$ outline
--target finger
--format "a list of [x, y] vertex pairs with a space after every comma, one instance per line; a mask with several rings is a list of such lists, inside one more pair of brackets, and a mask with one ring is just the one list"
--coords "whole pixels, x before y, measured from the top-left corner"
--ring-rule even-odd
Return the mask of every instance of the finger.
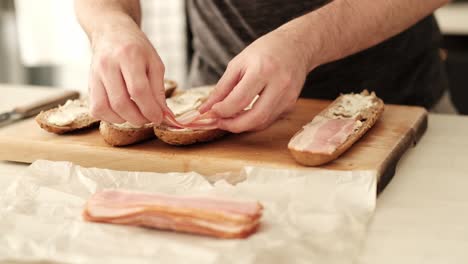
[[226, 70], [221, 78], [216, 85], [215, 88], [209, 97], [205, 102], [199, 109], [200, 113], [204, 113], [211, 109], [213, 105], [219, 102], [225, 98], [231, 91], [239, 81], [241, 74], [241, 70], [234, 66], [228, 66]]
[[290, 94], [289, 96], [283, 96], [277, 97], [277, 104], [275, 104], [279, 107], [274, 108], [270, 116], [270, 119], [262, 125], [260, 125], [251, 130], [252, 131], [258, 131], [262, 130], [266, 128], [270, 125], [276, 120], [281, 119], [279, 118], [284, 117], [294, 111], [296, 105], [297, 99], [297, 95], [295, 96]]
[[151, 122], [143, 116], [135, 103], [131, 100], [126, 88], [120, 69], [117, 64], [113, 66], [109, 65], [104, 71], [104, 74], [102, 75], [102, 79], [105, 89], [107, 93], [110, 105], [114, 112], [115, 112], [124, 119], [131, 124], [137, 126], [141, 126], [147, 123]]
[[232, 90], [222, 101], [217, 103], [213, 105], [212, 109], [219, 117], [226, 118], [232, 117], [236, 114], [244, 110], [254, 99], [262, 90], [266, 86], [266, 81], [260, 78], [258, 74], [255, 73], [255, 71], [249, 71], [244, 75], [240, 81]]
[[286, 107], [284, 111], [281, 113], [285, 115], [292, 113], [295, 109], [296, 103], [297, 100], [294, 100], [293, 103], [292, 103]]
[[160, 124], [162, 120], [162, 114], [161, 109], [159, 105], [156, 100], [152, 90], [150, 87], [148, 78], [146, 72], [146, 66], [142, 63], [137, 63], [133, 64], [129, 63], [122, 63], [121, 68], [123, 77], [129, 94], [132, 100], [134, 101], [145, 118], [151, 121], [156, 124]]
[[274, 121], [279, 119], [285, 111], [283, 108], [284, 107], [276, 107], [278, 108], [274, 109], [270, 115], [269, 119], [263, 124], [261, 124], [249, 130], [252, 131], [260, 131], [265, 129], [269, 127]]
[[98, 80], [95, 78], [90, 78], [89, 105], [90, 109], [90, 113], [94, 118], [112, 123], [123, 123], [126, 121], [113, 111], [109, 103], [107, 94], [103, 85], [100, 80]]
[[163, 112], [172, 114], [172, 111], [167, 107], [165, 93], [164, 79], [165, 69], [162, 63], [160, 58], [156, 55], [153, 59], [150, 60], [147, 71], [147, 74], [149, 81], [150, 88], [153, 94], [153, 97], [158, 104], [158, 105]]
[[225, 130], [230, 131], [234, 133], [238, 133], [246, 131], [253, 130], [258, 127], [267, 126], [277, 117], [276, 110], [280, 104], [277, 103], [281, 101], [280, 94], [276, 92], [278, 91], [278, 87], [273, 86], [277, 84], [272, 84], [272, 86], [265, 88], [257, 101], [252, 109], [241, 114], [234, 118], [228, 119], [223, 119], [219, 120], [218, 124], [219, 128]]

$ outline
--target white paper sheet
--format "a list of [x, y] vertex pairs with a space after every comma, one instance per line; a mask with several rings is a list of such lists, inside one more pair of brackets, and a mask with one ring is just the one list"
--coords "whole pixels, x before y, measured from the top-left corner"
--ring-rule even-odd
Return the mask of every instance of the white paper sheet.
[[[376, 177], [373, 171], [348, 172], [292, 171], [247, 167], [241, 172], [245, 180], [234, 186], [221, 179], [213, 185], [197, 173], [172, 173], [166, 174], [126, 172], [84, 168], [65, 162], [37, 161], [29, 167], [26, 174], [14, 181], [5, 193], [0, 194], [0, 262], [17, 261], [36, 261], [43, 260], [74, 263], [266, 263], [351, 263], [359, 252], [368, 222], [374, 210], [376, 197]], [[92, 193], [105, 188], [119, 188], [176, 194], [191, 194], [259, 200], [265, 207], [260, 230], [247, 239], [227, 240], [134, 227], [84, 222], [81, 217], [83, 205]]]

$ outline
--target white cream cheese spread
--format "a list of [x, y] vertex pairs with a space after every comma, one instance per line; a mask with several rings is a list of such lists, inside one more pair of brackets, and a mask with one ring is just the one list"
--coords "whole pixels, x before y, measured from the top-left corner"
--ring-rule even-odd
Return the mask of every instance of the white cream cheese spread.
[[354, 127], [354, 131], [356, 131], [360, 129], [363, 124], [363, 122], [359, 120], [356, 120]]
[[58, 107], [57, 111], [53, 112], [48, 116], [47, 121], [52, 124], [58, 126], [66, 126], [72, 123], [80, 117], [84, 115], [89, 115], [89, 112], [86, 100], [77, 100], [69, 100], [63, 105]]
[[125, 123], [117, 124], [113, 124], [113, 126], [123, 129], [138, 129], [144, 127], [152, 126], [152, 123], [146, 124], [143, 126], [136, 126], [128, 122], [123, 122]]
[[177, 132], [183, 132], [192, 131], [192, 129], [186, 128], [179, 128], [171, 127], [167, 127], [167, 130]]
[[355, 118], [359, 115], [362, 110], [373, 106], [375, 103], [373, 100], [375, 97], [371, 95], [351, 94], [347, 94], [342, 96], [340, 103], [334, 108], [333, 113], [336, 116], [347, 118]]
[[166, 102], [168, 106], [174, 114], [175, 116], [179, 116], [185, 113], [198, 108], [206, 100], [210, 93], [213, 89], [213, 87], [201, 87], [199, 88], [195, 88], [188, 90], [181, 94], [167, 99]]

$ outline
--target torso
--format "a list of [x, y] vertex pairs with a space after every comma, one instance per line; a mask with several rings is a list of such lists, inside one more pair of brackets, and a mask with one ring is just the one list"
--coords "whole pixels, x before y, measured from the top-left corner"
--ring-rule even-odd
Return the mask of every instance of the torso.
[[[438, 99], [447, 85], [445, 73], [438, 51], [440, 43], [440, 35], [434, 16], [429, 16], [414, 26], [400, 34], [374, 47], [344, 59], [321, 66], [310, 73], [305, 84], [301, 96], [328, 99], [333, 99], [340, 94], [365, 89], [373, 90], [388, 103], [413, 104], [431, 107]], [[187, 0], [190, 25], [193, 36], [193, 45], [194, 53], [191, 70], [190, 81], [193, 86], [216, 83], [223, 73], [229, 61], [257, 38], [271, 31], [294, 18], [319, 8], [329, 1], [323, 0], [293, 0], [289, 1], [279, 0]]]

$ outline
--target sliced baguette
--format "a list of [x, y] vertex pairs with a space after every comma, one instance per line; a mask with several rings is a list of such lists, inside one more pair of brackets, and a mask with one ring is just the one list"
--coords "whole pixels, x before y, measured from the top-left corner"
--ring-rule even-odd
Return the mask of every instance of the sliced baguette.
[[178, 85], [177, 84], [175, 81], [167, 79], [165, 79], [164, 82], [165, 90], [165, 94], [166, 98], [168, 98], [172, 96]]
[[119, 125], [109, 123], [101, 120], [99, 128], [100, 133], [105, 142], [112, 146], [124, 146], [144, 141], [155, 137], [153, 130], [152, 124], [148, 124], [138, 128], [132, 127], [130, 126], [126, 127]]
[[[164, 125], [154, 127], [154, 132], [160, 140], [168, 144], [179, 146], [187, 145], [204, 142], [209, 142], [224, 136], [228, 132], [218, 129], [205, 130], [181, 129], [171, 128], [165, 125]], [[188, 111], [197, 109], [208, 97], [214, 87], [210, 86], [205, 86], [186, 90], [176, 91], [176, 95], [167, 100], [171, 100], [168, 105], [177, 117]], [[182, 100], [181, 96], [186, 96], [189, 95], [193, 95], [197, 100], [187, 107], [183, 107], [183, 111], [179, 112], [175, 109], [176, 105], [180, 105], [188, 102], [186, 100]]]
[[[38, 114], [35, 119], [39, 126], [43, 129], [49, 132], [57, 134], [63, 134], [83, 129], [91, 127], [98, 124], [100, 120], [94, 119], [91, 115], [87, 113], [81, 114], [75, 117], [74, 120], [69, 123], [62, 125], [58, 125], [53, 123], [49, 121], [50, 116], [57, 114], [59, 111], [63, 111], [60, 106], [46, 111], [43, 111]], [[86, 105], [86, 100], [82, 99], [73, 100], [73, 101], [81, 104]]]
[[[141, 127], [133, 127], [127, 123], [121, 124], [123, 125], [109, 123], [101, 120], [99, 128], [100, 133], [103, 138], [105, 142], [112, 146], [124, 146], [133, 144], [137, 143], [154, 138], [156, 137], [153, 131], [153, 124], [148, 124]], [[165, 94], [166, 98], [171, 97], [177, 87], [177, 83], [172, 80], [164, 79], [165, 90]]]
[[[342, 144], [337, 147], [332, 153], [316, 153], [308, 151], [300, 150], [289, 144], [288, 147], [292, 155], [297, 162], [303, 165], [310, 166], [318, 166], [327, 163], [336, 159], [347, 150], [359, 139], [373, 126], [384, 111], [384, 102], [373, 93], [369, 94], [368, 90], [364, 90], [360, 95], [371, 97], [372, 105], [368, 107], [359, 110], [358, 116], [348, 116], [344, 115], [339, 111], [336, 110], [340, 107], [344, 107], [346, 110], [346, 106], [342, 104], [344, 95], [339, 97], [325, 109], [316, 116], [330, 119], [345, 119], [350, 118], [358, 120], [363, 124], [354, 129], [353, 131]], [[299, 134], [304, 132], [304, 128], [303, 128], [295, 134], [292, 139]]]
[[180, 146], [212, 141], [221, 137], [225, 135], [227, 132], [223, 130], [218, 129], [206, 130], [195, 130], [179, 129], [175, 129], [169, 128], [165, 126], [160, 126], [158, 127], [154, 127], [154, 132], [159, 139], [168, 144], [173, 145]]

